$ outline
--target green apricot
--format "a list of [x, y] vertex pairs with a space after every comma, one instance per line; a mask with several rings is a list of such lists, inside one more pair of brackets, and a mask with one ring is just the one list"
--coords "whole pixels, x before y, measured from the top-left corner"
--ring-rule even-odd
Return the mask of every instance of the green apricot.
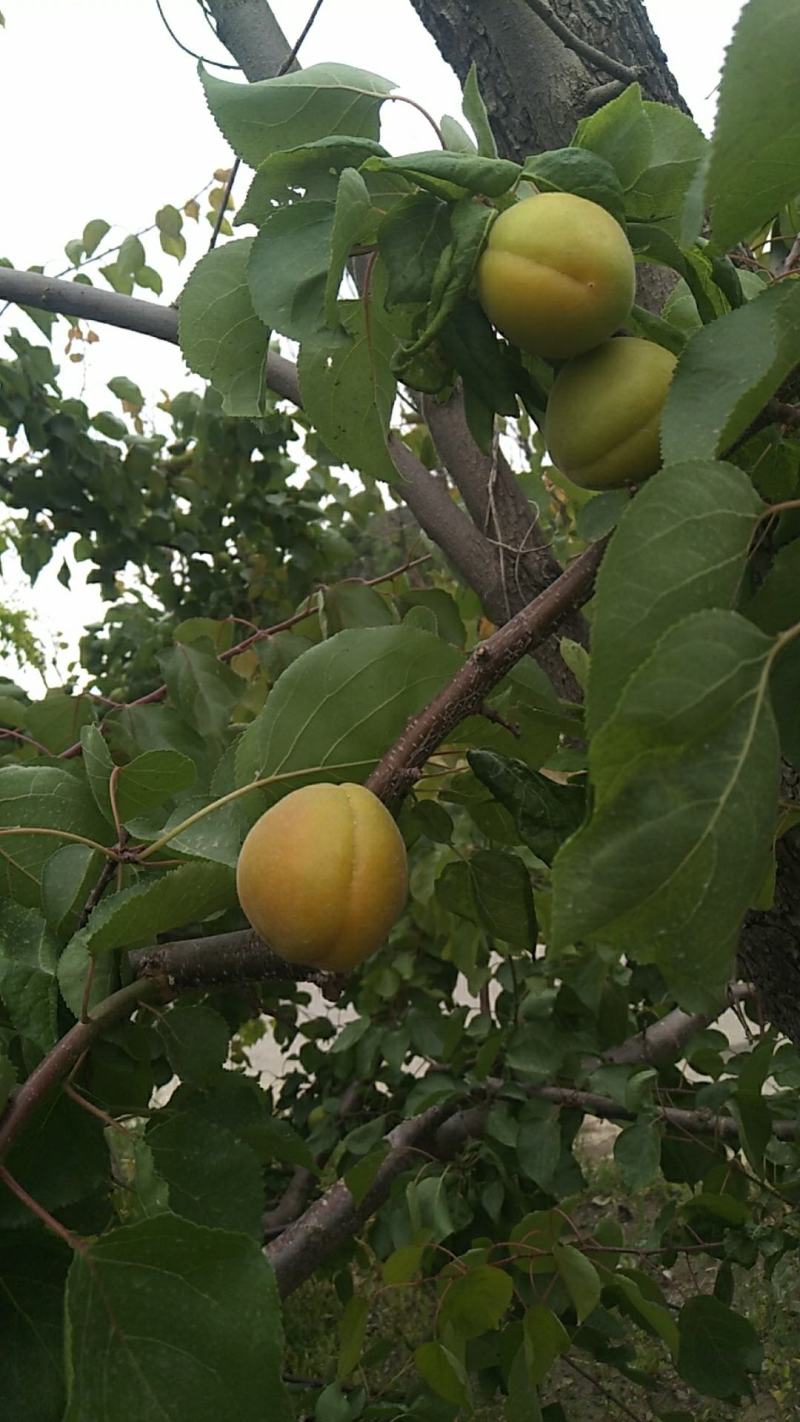
[[499, 215], [492, 227], [477, 272], [479, 300], [488, 318], [513, 344], [534, 355], [555, 359], [575, 357], [601, 343], [626, 322], [632, 307], [635, 290], [635, 260], [622, 227], [603, 207], [570, 193], [546, 193], [522, 200]]
[[655, 473], [661, 465], [660, 440], [661, 415], [676, 363], [676, 357], [661, 346], [637, 337], [616, 337], [561, 368], [549, 395], [544, 434], [549, 454], [557, 468], [582, 489], [603, 490], [639, 484]]

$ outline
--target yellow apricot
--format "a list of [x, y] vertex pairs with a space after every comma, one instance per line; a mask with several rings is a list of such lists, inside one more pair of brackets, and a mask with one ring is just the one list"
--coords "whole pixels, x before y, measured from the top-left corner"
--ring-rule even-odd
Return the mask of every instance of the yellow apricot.
[[617, 337], [562, 367], [550, 391], [545, 423], [545, 437], [548, 451], [556, 467], [582, 489], [603, 490], [641, 483], [661, 467], [660, 436], [661, 417], [677, 358], [661, 346], [638, 337]]
[[256, 932], [285, 960], [337, 972], [349, 971], [379, 947], [403, 909], [407, 894], [407, 862], [404, 841], [390, 813], [376, 796], [362, 785], [320, 783], [298, 789], [276, 803], [253, 825], [242, 844], [237, 867], [237, 889], [241, 907]]
[[577, 356], [604, 341], [629, 318], [635, 291], [635, 260], [622, 227], [602, 206], [570, 193], [545, 193], [522, 200], [500, 214], [494, 223], [478, 267], [478, 298], [488, 318], [513, 344], [530, 353], [555, 360]]

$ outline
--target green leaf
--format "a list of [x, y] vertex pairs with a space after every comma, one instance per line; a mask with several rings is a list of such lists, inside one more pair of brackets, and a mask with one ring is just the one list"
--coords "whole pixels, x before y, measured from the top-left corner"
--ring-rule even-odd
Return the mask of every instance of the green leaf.
[[372, 1151], [366, 1155], [347, 1171], [343, 1177], [346, 1185], [357, 1205], [361, 1203], [371, 1188], [389, 1148], [386, 1143], [382, 1142]]
[[475, 775], [514, 816], [522, 839], [537, 856], [550, 863], [564, 840], [577, 829], [584, 817], [585, 797], [582, 790], [573, 786], [560, 784], [532, 770], [524, 763], [487, 750], [468, 751], [467, 760]]
[[449, 642], [455, 647], [463, 649], [466, 639], [466, 630], [456, 603], [453, 597], [442, 589], [436, 588], [427, 589], [410, 589], [394, 599], [402, 617], [406, 616], [413, 608], [421, 608], [432, 615], [435, 625], [433, 629], [437, 636]]
[[89, 953], [95, 954], [124, 946], [130, 948], [146, 945], [160, 934], [189, 922], [200, 921], [235, 903], [234, 877], [229, 867], [219, 864], [184, 864], [158, 877], [148, 878], [102, 900], [93, 912], [80, 938]]
[[447, 1281], [438, 1316], [439, 1329], [452, 1328], [461, 1339], [470, 1340], [498, 1327], [511, 1302], [513, 1287], [511, 1276], [502, 1270], [487, 1264], [479, 1264], [466, 1273]]
[[408, 1245], [396, 1249], [385, 1261], [381, 1270], [381, 1276], [384, 1283], [391, 1286], [410, 1283], [418, 1272], [420, 1268], [425, 1249], [425, 1245]]
[[800, 360], [800, 281], [789, 280], [772, 286], [751, 301], [697, 331], [688, 342], [681, 357], [669, 391], [662, 418], [662, 446], [665, 465], [691, 458], [712, 458], [729, 448], [751, 423]]
[[313, 338], [325, 330], [326, 321], [325, 306], [335, 209], [334, 203], [308, 200], [301, 203], [274, 209], [252, 241], [252, 253], [248, 268], [248, 280], [253, 307], [258, 316], [269, 327], [292, 339], [303, 341]]
[[30, 907], [40, 907], [40, 881], [45, 863], [67, 841], [56, 836], [24, 833], [26, 828], [50, 828], [103, 841], [108, 837], [107, 825], [94, 804], [86, 784], [69, 771], [52, 766], [8, 765], [0, 768], [0, 827], [21, 832], [0, 835], [0, 891]]
[[739, 240], [753, 235], [774, 217], [783, 205], [800, 192], [800, 116], [793, 101], [797, 80], [795, 57], [800, 47], [800, 14], [793, 0], [749, 0], [742, 10], [723, 68], [709, 170], [705, 188], [705, 205], [712, 208], [712, 237], [720, 249], [727, 250]]
[[182, 797], [163, 825], [154, 828], [152, 820], [129, 821], [131, 831], [138, 837], [151, 841], [165, 834], [171, 834], [169, 845], [170, 853], [176, 852], [193, 858], [209, 860], [215, 863], [235, 868], [242, 842], [253, 821], [253, 815], [243, 799], [221, 805], [181, 831], [180, 828], [191, 816], [217, 802], [216, 795]]
[[12, 1027], [46, 1053], [54, 1046], [57, 1037], [57, 1019], [56, 946], [44, 920], [38, 913], [7, 900], [0, 903], [0, 992]]
[[443, 115], [439, 124], [445, 147], [454, 152], [472, 154], [477, 153], [477, 147], [474, 139], [458, 120], [449, 115]]
[[33, 703], [26, 708], [26, 728], [32, 736], [46, 746], [53, 753], [58, 754], [73, 744], [80, 736], [82, 727], [94, 718], [92, 704], [88, 696], [72, 695], [56, 689], [47, 693], [43, 700]]
[[171, 1099], [170, 1104], [177, 1112], [186, 1110], [226, 1129], [248, 1145], [257, 1155], [262, 1164], [279, 1163], [305, 1166], [313, 1172], [315, 1168], [313, 1158], [305, 1142], [288, 1121], [272, 1116], [270, 1100], [256, 1081], [231, 1071], [223, 1071], [200, 1086], [182, 1085]]
[[625, 1127], [617, 1137], [614, 1144], [614, 1158], [621, 1174], [624, 1187], [634, 1195], [652, 1184], [660, 1169], [661, 1139], [659, 1128], [652, 1123], [641, 1121]]
[[137, 815], [144, 813], [191, 786], [196, 778], [196, 767], [189, 758], [174, 750], [153, 751], [142, 753], [120, 769], [116, 786], [116, 795], [118, 811], [121, 821], [126, 823]]
[[573, 144], [589, 150], [603, 158], [614, 168], [624, 189], [630, 189], [650, 163], [653, 147], [653, 132], [643, 101], [639, 84], [631, 84], [623, 93], [578, 124]]
[[0, 1354], [0, 1393], [6, 1419], [24, 1418], [31, 1422], [60, 1422], [64, 1408], [63, 1321], [64, 1284], [72, 1255], [68, 1248], [41, 1228], [34, 1231], [29, 1228], [0, 1236], [0, 1332], [4, 1341]]
[[109, 785], [111, 775], [114, 769], [114, 762], [100, 728], [95, 725], [81, 727], [80, 736], [83, 761], [89, 786], [97, 806], [109, 823], [113, 824]]
[[[4, 1163], [17, 1182], [40, 1204], [53, 1213], [86, 1198], [102, 1187], [108, 1189], [108, 1156], [100, 1123], [68, 1098], [62, 1095], [54, 1099], [51, 1095], [26, 1123], [25, 1130], [11, 1149]], [[0, 1229], [31, 1226], [30, 1210], [4, 1187], [0, 1194]]]
[[373, 214], [370, 195], [363, 177], [353, 168], [345, 168], [340, 176], [337, 190], [324, 299], [325, 318], [329, 327], [336, 329], [339, 325], [339, 311], [338, 296], [350, 249], [374, 235], [378, 214]]
[[[633, 333], [664, 347], [675, 355], [680, 356], [686, 343], [686, 336], [668, 321], [647, 311], [635, 304], [629, 318], [629, 325]], [[597, 500], [593, 499], [579, 511], [578, 519], [586, 509], [591, 509]], [[616, 493], [622, 492], [628, 499], [628, 491], [612, 491]], [[579, 523], [576, 519], [576, 530]]]
[[394, 371], [401, 376], [409, 367], [414, 357], [429, 346], [455, 310], [467, 291], [471, 281], [490, 226], [496, 214], [493, 210], [468, 199], [455, 203], [451, 211], [451, 240], [441, 257], [437, 267], [423, 330], [412, 341], [397, 352], [393, 364]]
[[462, 110], [476, 137], [479, 153], [488, 157], [497, 157], [497, 146], [490, 126], [487, 109], [480, 91], [476, 65], [472, 62], [464, 85]]
[[82, 237], [83, 252], [87, 257], [93, 255], [102, 240], [110, 230], [110, 225], [102, 219], [93, 219], [84, 226]]
[[648, 481], [628, 507], [612, 539], [599, 572], [594, 603], [591, 664], [587, 702], [587, 724], [592, 735], [607, 720], [631, 676], [668, 628], [693, 612], [735, 605], [757, 519], [763, 507], [746, 475], [730, 464], [697, 461], [669, 468]]
[[[269, 697], [266, 707], [243, 736], [237, 749], [236, 776], [238, 785], [263, 776], [314, 767], [345, 765], [345, 770], [328, 772], [331, 779], [363, 779], [411, 718], [422, 709], [463, 662], [458, 652], [435, 636], [405, 625], [345, 631], [304, 653], [283, 674]], [[303, 783], [301, 774], [281, 787], [281, 794]], [[317, 769], [309, 778], [319, 780], [325, 775]]]
[[339, 1354], [337, 1362], [337, 1381], [344, 1382], [360, 1362], [366, 1331], [369, 1311], [367, 1300], [354, 1294], [347, 1303], [339, 1323]]
[[480, 850], [467, 861], [457, 860], [447, 865], [437, 883], [436, 890], [440, 902], [452, 912], [479, 924], [492, 936], [534, 953], [537, 939], [537, 926], [529, 873], [524, 863], [518, 856], [496, 850]]
[[434, 1393], [455, 1407], [469, 1408], [470, 1404], [469, 1382], [467, 1374], [460, 1361], [439, 1342], [431, 1341], [424, 1343], [415, 1350], [414, 1359], [417, 1371]]
[[532, 1385], [528, 1364], [527, 1349], [523, 1346], [518, 1349], [508, 1370], [507, 1385], [507, 1394], [504, 1412], [505, 1422], [543, 1422], [544, 1414], [541, 1408], [538, 1389]]
[[327, 63], [315, 65], [274, 78], [244, 85], [223, 80], [200, 69], [200, 75], [211, 112], [225, 138], [240, 158], [253, 168], [278, 150], [297, 147], [330, 135], [346, 135], [377, 140], [379, 135], [379, 113], [382, 102], [395, 86], [381, 77], [347, 65]]
[[187, 723], [193, 726], [205, 741], [221, 739], [227, 727], [231, 711], [241, 696], [242, 684], [234, 672], [206, 647], [179, 642], [160, 654], [159, 661], [171, 698]]
[[[117, 376], [107, 382], [107, 388], [122, 402], [131, 406], [138, 412], [143, 408], [145, 401], [141, 389], [131, 380], [125, 376]], [[143, 254], [142, 260], [137, 264], [137, 268], [143, 263]]]
[[536, 1305], [526, 1310], [523, 1321], [525, 1349], [528, 1361], [528, 1372], [531, 1383], [536, 1386], [544, 1380], [557, 1358], [569, 1349], [571, 1340], [559, 1317], [550, 1309], [541, 1305]]
[[330, 333], [302, 343], [298, 363], [298, 373], [303, 406], [325, 444], [340, 459], [359, 472], [392, 483], [398, 476], [387, 447], [389, 422], [396, 394], [396, 382], [389, 365], [397, 342], [373, 299], [368, 321], [361, 301], [340, 302], [340, 319], [350, 339], [332, 345]]
[[749, 1374], [760, 1372], [764, 1352], [751, 1323], [712, 1296], [700, 1296], [689, 1299], [681, 1310], [678, 1322], [680, 1337], [677, 1365], [680, 1376], [703, 1395], [724, 1399], [740, 1396], [750, 1391]]
[[370, 140], [337, 135], [327, 135], [315, 141], [274, 153], [260, 164], [243, 203], [234, 220], [234, 226], [250, 223], [260, 227], [274, 209], [274, 203], [297, 199], [297, 189], [303, 189], [305, 199], [331, 201], [335, 199], [339, 176], [345, 168], [358, 168], [369, 156], [386, 156], [386, 151], [380, 144]]
[[257, 1242], [240, 1234], [208, 1229], [166, 1214], [109, 1232], [74, 1256], [66, 1295], [68, 1404], [65, 1422], [99, 1422], [111, 1397], [116, 1416], [153, 1416], [193, 1417], [198, 1422], [215, 1422], [234, 1415], [238, 1422], [263, 1422], [266, 1397], [276, 1418], [290, 1416], [281, 1376], [282, 1330], [281, 1311], [273, 1274]]
[[588, 1258], [573, 1246], [556, 1241], [552, 1251], [558, 1273], [574, 1306], [579, 1324], [583, 1322], [593, 1311], [599, 1302], [601, 1293], [601, 1283], [597, 1270]]
[[625, 204], [627, 215], [641, 221], [654, 221], [678, 236], [685, 197], [706, 155], [709, 142], [689, 115], [669, 105], [645, 101], [642, 106], [650, 125], [652, 136], [652, 145], [647, 168], [639, 175], [626, 195]]
[[183, 1218], [218, 1229], [230, 1229], [262, 1239], [261, 1217], [264, 1206], [261, 1165], [253, 1150], [224, 1127], [188, 1110], [175, 1112], [167, 1110], [156, 1114], [147, 1130], [146, 1138], [157, 1173], [168, 1184], [170, 1209]]
[[320, 612], [324, 635], [328, 637], [349, 628], [394, 625], [391, 609], [386, 601], [375, 589], [357, 581], [348, 581], [326, 587], [321, 593], [322, 605]]
[[625, 948], [638, 962], [655, 962], [676, 994], [698, 994], [704, 999], [728, 979], [742, 914], [760, 891], [770, 851], [776, 808], [778, 743], [766, 689], [774, 644], [734, 612], [703, 612], [685, 619], [666, 633], [651, 656], [628, 681], [615, 710], [591, 741], [589, 762], [594, 794], [592, 819], [561, 850], [554, 863], [553, 941], [561, 946], [594, 935]]
[[450, 238], [450, 217], [448, 205], [430, 193], [418, 192], [403, 198], [388, 211], [379, 226], [377, 236], [381, 260], [387, 275], [386, 306], [390, 308], [398, 304], [420, 304], [428, 301], [437, 267]]
[[159, 273], [154, 269], [148, 265], [144, 265], [135, 272], [135, 283], [140, 286], [146, 289], [153, 290], [158, 296], [163, 292], [163, 281]]
[[87, 976], [92, 971], [92, 981], [87, 1005], [92, 1009], [120, 985], [118, 964], [110, 954], [95, 962], [88, 952], [82, 934], [75, 934], [68, 943], [59, 957], [57, 971], [59, 989], [66, 1005], [77, 1019], [82, 1014]]
[[365, 172], [389, 171], [401, 173], [406, 178], [423, 186], [428, 178], [448, 184], [464, 191], [496, 198], [507, 192], [521, 178], [520, 164], [496, 157], [491, 158], [472, 153], [432, 150], [408, 154], [398, 157], [374, 157], [367, 159], [363, 166]]
[[269, 334], [253, 309], [247, 274], [254, 239], [248, 238], [228, 242], [205, 255], [195, 267], [182, 293], [179, 306], [179, 339], [182, 352], [189, 368], [210, 380], [223, 397], [223, 411], [229, 415], [256, 416], [264, 413], [266, 396], [265, 379]]
[[541, 191], [574, 193], [603, 207], [623, 225], [625, 217], [625, 196], [617, 173], [609, 161], [585, 147], [574, 146], [526, 157], [521, 176], [534, 183]]
[[459, 304], [442, 329], [440, 337], [442, 348], [447, 358], [462, 377], [466, 391], [478, 396], [491, 412], [513, 415], [518, 413], [517, 389], [520, 383], [520, 367], [518, 358], [508, 345], [498, 339], [490, 323], [477, 302], [465, 300]]
[[544, 1191], [551, 1191], [553, 1180], [561, 1155], [562, 1144], [561, 1127], [556, 1115], [549, 1117], [528, 1119], [521, 1124], [517, 1147], [519, 1164], [524, 1174]]
[[667, 1346], [673, 1359], [677, 1357], [679, 1345], [679, 1330], [665, 1301], [657, 1302], [663, 1297], [650, 1276], [630, 1277], [619, 1271], [612, 1273], [602, 1270], [605, 1287], [605, 1297], [609, 1298], [612, 1294], [621, 1296], [624, 1311], [651, 1334], [661, 1338]]
[[163, 251], [180, 261], [186, 255], [186, 240], [182, 234], [183, 218], [179, 210], [171, 204], [167, 204], [157, 211], [155, 220], [159, 233], [160, 244]]
[[118, 441], [126, 439], [128, 432], [125, 422], [108, 411], [102, 411], [93, 417], [92, 426], [100, 433], [112, 440]]
[[773, 563], [763, 581], [754, 594], [742, 609], [747, 617], [766, 633], [775, 634], [785, 630], [800, 620], [800, 540], [796, 540], [779, 548]]
[[156, 1029], [163, 1043], [164, 1050], [174, 1073], [183, 1081], [200, 1084], [215, 1077], [228, 1057], [230, 1030], [224, 1017], [205, 1004], [177, 1004], [160, 1014]]

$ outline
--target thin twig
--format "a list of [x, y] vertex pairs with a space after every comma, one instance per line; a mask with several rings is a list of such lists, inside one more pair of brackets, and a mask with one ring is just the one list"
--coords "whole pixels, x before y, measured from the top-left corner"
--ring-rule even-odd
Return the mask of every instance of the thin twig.
[[[234, 646], [220, 654], [219, 660], [224, 663], [229, 662], [255, 645], [306, 620], [317, 612], [318, 608], [312, 606], [312, 602], [326, 587], [322, 585], [310, 594], [304, 607], [294, 614], [267, 628], [257, 629]], [[341, 580], [347, 583], [354, 582], [370, 588], [391, 581], [418, 566], [430, 560], [431, 553], [409, 560], [385, 573], [366, 580], [355, 578]], [[110, 705], [109, 713], [161, 702], [167, 696], [167, 685], [163, 684], [129, 703], [115, 702]], [[82, 752], [82, 744], [78, 742], [61, 753], [60, 759], [73, 759]]]
[[63, 1092], [77, 1105], [103, 1123], [106, 1127], [115, 1129], [127, 1135], [131, 1134], [129, 1127], [116, 1120], [106, 1112], [90, 1101], [78, 1091], [68, 1081], [63, 1084]]
[[4, 1166], [0, 1165], [0, 1179], [6, 1186], [35, 1217], [50, 1231], [59, 1237], [71, 1249], [82, 1253], [86, 1250], [84, 1243], [53, 1216], [26, 1191]]
[[644, 1422], [643, 1418], [632, 1411], [625, 1402], [617, 1398], [613, 1392], [597, 1379], [583, 1369], [566, 1355], [563, 1360], [569, 1367], [593, 1387], [621, 1412], [635, 1422]]
[[183, 52], [197, 60], [222, 69], [240, 71], [241, 66], [212, 59], [193, 50], [183, 43], [172, 28], [167, 19], [162, 6], [161, 0], [155, 0], [156, 6], [164, 27], [174, 42]]
[[779, 276], [783, 277], [800, 268], [800, 234], [795, 239], [795, 240], [783, 266]]
[[627, 65], [607, 54], [575, 34], [563, 20], [556, 14], [547, 0], [525, 0], [526, 4], [542, 21], [567, 47], [594, 66], [628, 83], [635, 82], [641, 78], [641, 70]]
[[60, 1040], [12, 1095], [0, 1120], [0, 1160], [1, 1162], [47, 1094], [61, 1082], [95, 1039], [118, 1021], [129, 1016], [136, 1007], [146, 1000], [168, 1000], [170, 993], [163, 980], [145, 978], [134, 981], [107, 998], [90, 1012], [88, 1021], [76, 1023]]

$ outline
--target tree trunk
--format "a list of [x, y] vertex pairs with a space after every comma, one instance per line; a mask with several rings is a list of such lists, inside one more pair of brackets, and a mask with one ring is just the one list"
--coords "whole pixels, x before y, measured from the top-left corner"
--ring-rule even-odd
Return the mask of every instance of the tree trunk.
[[[610, 76], [568, 48], [523, 0], [410, 0], [421, 19], [463, 84], [473, 62], [477, 66], [478, 78], [501, 154], [516, 161], [533, 152], [568, 145], [578, 121], [593, 104], [592, 92], [607, 85]], [[686, 108], [641, 0], [549, 0], [551, 10], [578, 38], [641, 72], [641, 84], [649, 98]]]

